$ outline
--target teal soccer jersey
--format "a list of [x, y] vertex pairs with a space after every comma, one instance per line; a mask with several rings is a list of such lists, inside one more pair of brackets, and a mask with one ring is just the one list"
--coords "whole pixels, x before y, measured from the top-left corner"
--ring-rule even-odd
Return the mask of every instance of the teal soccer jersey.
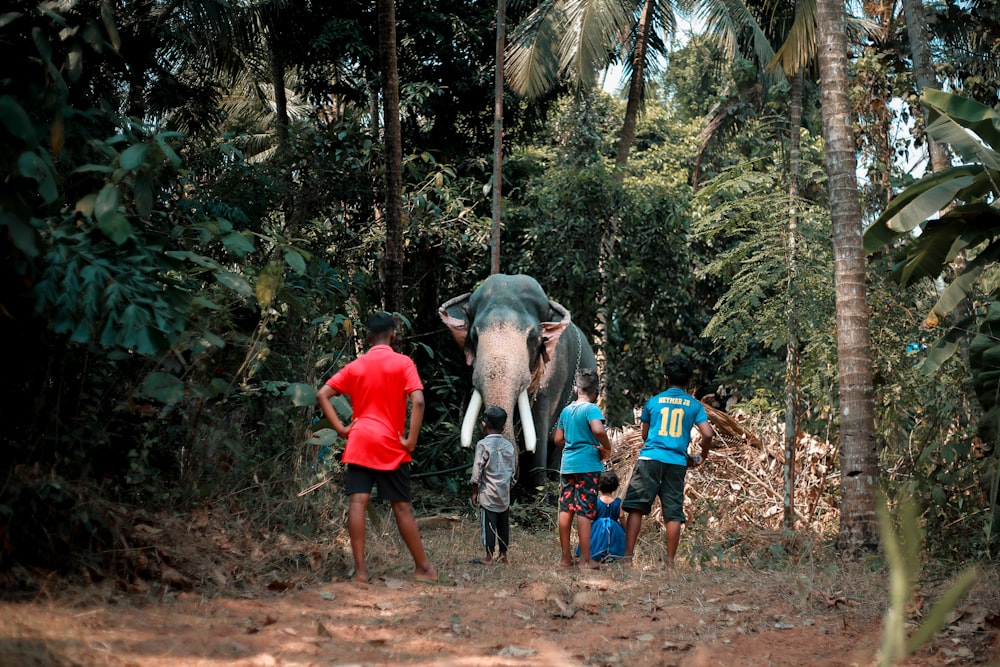
[[573, 403], [563, 409], [557, 423], [557, 428], [564, 429], [565, 441], [560, 470], [560, 474], [586, 473], [604, 471], [604, 466], [600, 459], [597, 447], [599, 443], [591, 430], [590, 422], [594, 420], [605, 420], [599, 407], [592, 403]]
[[693, 427], [708, 421], [707, 414], [702, 403], [681, 389], [673, 387], [649, 399], [643, 407], [640, 418], [643, 423], [649, 424], [649, 433], [639, 456], [670, 464], [687, 465], [687, 452], [690, 441], [690, 434]]

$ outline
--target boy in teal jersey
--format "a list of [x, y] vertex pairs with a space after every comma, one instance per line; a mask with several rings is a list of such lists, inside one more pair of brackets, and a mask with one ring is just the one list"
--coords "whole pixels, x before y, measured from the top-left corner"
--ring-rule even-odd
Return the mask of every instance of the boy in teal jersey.
[[610, 456], [612, 447], [604, 426], [604, 415], [595, 403], [600, 390], [595, 369], [583, 368], [576, 372], [573, 386], [578, 399], [563, 409], [558, 420], [554, 434], [554, 444], [563, 447], [561, 466], [561, 490], [559, 502], [558, 527], [561, 551], [560, 567], [567, 568], [573, 565], [570, 541], [572, 526], [575, 516], [580, 548], [580, 558], [578, 564], [579, 569], [599, 569], [600, 565], [592, 560], [590, 552], [591, 523], [597, 516], [597, 505], [599, 493], [599, 478], [604, 469], [603, 461]]
[[[686, 358], [670, 357], [664, 363], [664, 375], [668, 389], [652, 398], [643, 406], [640, 418], [644, 446], [639, 453], [622, 507], [627, 513], [624, 563], [631, 563], [643, 517], [649, 514], [656, 496], [661, 500], [663, 521], [665, 526], [668, 567], [672, 568], [680, 537], [681, 526], [686, 520], [683, 510], [685, 474], [688, 466], [695, 467], [706, 459], [713, 443], [714, 432], [703, 405], [686, 391], [692, 372], [692, 365]], [[688, 457], [691, 429], [697, 425], [701, 434], [701, 458]]]

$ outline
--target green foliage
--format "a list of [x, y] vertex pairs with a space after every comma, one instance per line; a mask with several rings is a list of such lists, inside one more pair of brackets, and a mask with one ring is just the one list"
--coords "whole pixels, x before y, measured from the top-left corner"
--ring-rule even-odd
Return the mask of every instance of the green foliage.
[[4, 535], [4, 549], [0, 551], [0, 569], [6, 570], [14, 563], [30, 563], [61, 574], [70, 574], [82, 559], [87, 566], [102, 566], [100, 554], [109, 552], [116, 546], [114, 541], [119, 521], [91, 487], [71, 483], [58, 477], [42, 475], [32, 470], [22, 470], [20, 475], [7, 481], [0, 492], [0, 522]]
[[613, 221], [617, 226], [616, 250], [603, 272], [612, 278], [607, 290], [611, 312], [608, 336], [606, 409], [610, 423], [632, 422], [632, 410], [658, 388], [662, 375], [661, 360], [671, 350], [682, 349], [700, 364], [712, 366], [707, 347], [698, 337], [704, 324], [703, 302], [713, 285], [697, 282], [695, 268], [700, 261], [699, 250], [688, 242], [689, 217], [684, 206], [690, 193], [682, 168], [684, 151], [693, 143], [690, 128], [676, 125], [662, 110], [650, 111], [639, 123], [637, 141], [622, 188], [616, 188], [611, 174], [615, 143], [614, 106], [608, 98], [599, 98], [585, 105], [568, 98], [559, 103], [560, 114], [550, 120], [548, 141], [511, 157], [511, 170], [524, 180], [506, 179], [513, 191], [506, 204], [507, 233], [501, 255], [514, 270], [535, 276], [554, 299], [570, 309], [574, 322], [592, 337], [597, 319], [599, 242]]
[[722, 53], [722, 49], [718, 41], [707, 38], [696, 38], [691, 40], [683, 47], [672, 52], [669, 57], [668, 77], [664, 77], [664, 96], [676, 113], [680, 115], [679, 120], [700, 120], [709, 116], [712, 109], [724, 99], [727, 85], [725, 74], [729, 61]]
[[[762, 155], [758, 159], [743, 161], [712, 178], [699, 190], [693, 202], [696, 214], [693, 230], [712, 258], [702, 269], [726, 287], [714, 305], [714, 313], [701, 335], [712, 341], [723, 366], [747, 384], [772, 395], [772, 407], [782, 405], [787, 370], [781, 360], [791, 334], [800, 346], [803, 405], [808, 407], [801, 427], [830, 417], [833, 404], [831, 386], [835, 381], [834, 369], [832, 252], [829, 241], [828, 212], [824, 203], [802, 197], [791, 202], [785, 175], [776, 167], [781, 164], [781, 154]], [[819, 147], [804, 132], [800, 170], [806, 183], [821, 176]], [[779, 136], [775, 122], [749, 122], [745, 128], [747, 136]], [[794, 237], [790, 240], [790, 212], [795, 209]]]
[[[921, 99], [932, 119], [927, 132], [937, 140], [951, 145], [965, 159], [966, 164], [926, 176], [899, 194], [865, 233], [865, 250], [870, 253], [904, 237], [920, 226], [922, 234], [899, 247], [899, 256], [893, 271], [894, 277], [904, 285], [924, 277], [936, 278], [962, 252], [970, 254], [967, 266], [956, 275], [933, 308], [934, 318], [944, 317], [966, 296], [985, 269], [994, 263], [998, 252], [997, 241], [1000, 234], [1000, 215], [996, 207], [1000, 172], [1000, 114], [989, 107], [953, 94], [927, 89]], [[938, 211], [945, 211], [938, 218], [930, 219]]]
[[949, 613], [954, 610], [979, 577], [976, 567], [970, 568], [959, 574], [955, 581], [931, 610], [917, 629], [910, 636], [906, 636], [906, 609], [914, 594], [914, 587], [920, 567], [922, 539], [920, 528], [917, 521], [917, 511], [912, 501], [904, 500], [898, 507], [898, 522], [894, 521], [884, 500], [878, 506], [882, 545], [886, 555], [890, 571], [889, 604], [883, 623], [880, 665], [894, 665], [902, 662], [917, 651], [945, 625]]
[[[111, 549], [115, 516], [105, 508], [93, 509], [90, 493], [143, 506], [177, 509], [224, 498], [261, 517], [261, 524], [316, 535], [341, 519], [339, 440], [315, 424], [314, 387], [363, 350], [367, 313], [382, 307], [384, 228], [380, 215], [384, 166], [380, 129], [369, 105], [379, 83], [371, 6], [357, 0], [303, 7], [168, 3], [152, 14], [139, 5], [85, 0], [57, 5], [20, 0], [0, 18], [0, 57], [7, 71], [0, 85], [0, 251], [0, 342], [9, 354], [1, 397], [6, 419], [0, 442], [5, 493], [0, 494], [0, 527], [17, 540], [15, 557], [53, 566], [63, 549]], [[780, 391], [783, 295], [781, 165], [772, 122], [756, 120], [768, 104], [781, 104], [782, 88], [760, 89], [747, 62], [728, 67], [712, 42], [696, 40], [669, 58], [669, 74], [649, 98], [621, 186], [611, 172], [623, 105], [604, 95], [505, 107], [504, 270], [533, 274], [590, 334], [597, 318], [598, 238], [614, 227], [619, 235], [604, 274], [611, 276], [607, 411], [611, 423], [632, 421], [632, 409], [658, 388], [662, 355], [680, 349], [697, 361], [707, 382], [719, 364], [752, 385], [755, 401], [773, 406]], [[492, 145], [493, 8], [483, 3], [448, 0], [397, 7], [404, 147], [404, 314], [408, 327], [400, 346], [418, 362], [428, 400], [415, 471], [430, 494], [465, 494], [470, 451], [459, 448], [457, 431], [469, 386], [468, 371], [436, 316], [438, 303], [472, 288], [489, 270], [489, 151]], [[924, 338], [900, 305], [908, 295], [891, 292], [872, 299], [880, 327], [876, 341], [885, 465], [908, 481], [898, 491], [924, 500], [927, 526], [951, 529], [933, 547], [952, 556], [985, 552], [976, 520], [992, 459], [975, 459], [967, 449], [966, 392], [953, 364], [937, 389], [911, 369], [914, 358], [895, 353]], [[818, 141], [804, 145], [810, 187], [800, 205], [803, 269], [799, 279], [809, 411], [832, 424], [835, 411], [827, 250], [822, 235]], [[289, 101], [288, 141], [277, 151], [272, 74], [281, 68]], [[554, 527], [552, 506], [517, 502], [515, 520], [529, 530]], [[724, 110], [738, 131], [706, 147], [702, 131], [712, 110]], [[703, 179], [723, 173], [696, 201], [689, 183], [697, 158]], [[738, 555], [766, 565], [787, 558], [777, 547]], [[936, 238], [967, 242], [982, 218], [972, 218], [958, 237], [945, 226]], [[329, 474], [334, 481], [296, 500], [286, 499]], [[704, 546], [723, 563], [739, 545]], [[984, 267], [986, 294], [995, 277]]]
[[[973, 303], [982, 297], [988, 306], [979, 318], [978, 334], [967, 347], [972, 389], [984, 413], [976, 432], [988, 451], [995, 449], [997, 398], [1000, 377], [994, 360], [999, 332], [996, 327], [998, 311], [991, 302], [996, 298], [995, 261], [1000, 248], [1000, 220], [996, 206], [1000, 173], [1000, 116], [992, 108], [950, 93], [926, 90], [920, 99], [930, 112], [929, 134], [937, 140], [948, 143], [963, 156], [966, 164], [928, 175], [899, 194], [865, 233], [865, 250], [872, 252], [893, 243], [894, 264], [891, 277], [904, 286], [925, 278], [935, 279], [954, 270], [947, 287], [937, 295], [924, 322], [933, 327], [961, 303]], [[990, 471], [996, 475], [997, 459], [991, 456], [952, 471], [955, 460], [965, 459], [970, 446], [967, 439], [955, 450], [951, 449], [928, 448], [944, 457], [945, 469], [933, 471], [938, 482], [931, 491], [935, 498], [949, 497], [945, 490], [951, 483]], [[938, 338], [921, 366], [924, 373], [939, 376], [946, 363], [967, 341], [968, 322], [960, 321]], [[995, 493], [989, 501], [973, 500], [973, 505], [988, 505], [985, 546], [994, 540]], [[958, 396], [967, 396], [971, 393], [962, 387]], [[910, 232], [919, 228], [923, 232], [914, 238]], [[959, 503], [966, 503], [967, 496], [959, 493]], [[929, 219], [939, 210], [945, 211], [936, 218]], [[964, 429], [964, 436], [971, 440], [971, 433]]]

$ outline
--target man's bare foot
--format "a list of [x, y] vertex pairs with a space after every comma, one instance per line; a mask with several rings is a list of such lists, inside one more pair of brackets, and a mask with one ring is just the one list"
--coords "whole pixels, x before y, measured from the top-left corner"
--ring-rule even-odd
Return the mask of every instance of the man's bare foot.
[[498, 561], [502, 564], [507, 564], [509, 563], [507, 555], [501, 555]]
[[627, 568], [631, 568], [633, 563], [632, 556], [625, 556], [618, 561], [622, 566]]
[[366, 572], [362, 571], [361, 572], [355, 571], [355, 573], [351, 576], [351, 580], [356, 583], [368, 584], [368, 577]]
[[428, 565], [422, 568], [416, 568], [414, 572], [413, 579], [417, 581], [432, 582], [437, 582], [438, 578], [438, 574], [436, 569], [432, 564], [428, 563]]
[[601, 570], [601, 564], [591, 560], [587, 561], [581, 561], [578, 565], [579, 569], [584, 570]]
[[494, 564], [494, 560], [491, 558], [474, 558], [469, 561], [470, 564], [480, 565], [487, 566], [491, 566]]
[[561, 559], [558, 565], [559, 568], [570, 568], [574, 566], [573, 560], [569, 560]]

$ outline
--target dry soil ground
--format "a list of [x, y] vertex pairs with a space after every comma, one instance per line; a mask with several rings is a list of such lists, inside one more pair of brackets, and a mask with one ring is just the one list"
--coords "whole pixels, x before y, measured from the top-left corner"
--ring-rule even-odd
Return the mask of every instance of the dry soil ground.
[[[675, 665], [847, 666], [876, 664], [886, 600], [887, 573], [878, 566], [828, 561], [804, 553], [778, 571], [739, 563], [705, 570], [684, 562], [669, 574], [659, 560], [656, 532], [643, 534], [643, 555], [632, 570], [613, 565], [595, 573], [557, 569], [556, 535], [515, 533], [510, 564], [485, 567], [467, 562], [477, 554], [477, 525], [467, 518], [423, 530], [426, 546], [447, 581], [444, 585], [420, 584], [410, 578], [411, 567], [391, 524], [371, 532], [370, 584], [348, 582], [343, 563], [345, 543], [331, 543], [324, 553], [301, 553], [302, 575], [289, 576], [286, 570], [235, 576], [276, 548], [229, 550], [229, 557], [203, 551], [200, 575], [194, 559], [177, 557], [184, 545], [174, 546], [174, 568], [162, 568], [154, 579], [129, 583], [111, 578], [85, 585], [48, 581], [24, 599], [0, 601], [0, 666], [189, 666], [210, 667], [366, 665], [606, 665], [610, 666]], [[951, 613], [945, 628], [906, 665], [1000, 665], [1000, 586], [996, 568], [985, 570], [969, 596]], [[909, 614], [917, 624], [947, 582], [923, 583]], [[201, 548], [192, 528], [189, 549]]]

